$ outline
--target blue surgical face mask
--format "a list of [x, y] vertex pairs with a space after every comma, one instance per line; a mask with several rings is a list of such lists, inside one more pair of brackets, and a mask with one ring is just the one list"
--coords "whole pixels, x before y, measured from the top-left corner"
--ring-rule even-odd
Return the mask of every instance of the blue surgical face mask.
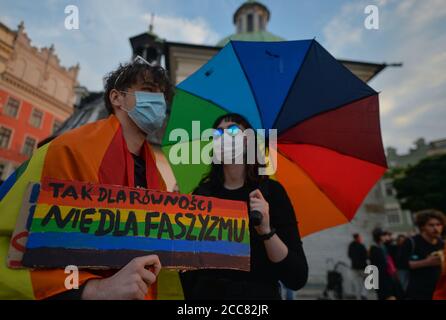
[[166, 117], [166, 102], [163, 93], [158, 93], [142, 91], [134, 91], [136, 102], [134, 107], [130, 111], [126, 110], [129, 116], [140, 129], [147, 134], [152, 134], [158, 130], [163, 126], [164, 121]]

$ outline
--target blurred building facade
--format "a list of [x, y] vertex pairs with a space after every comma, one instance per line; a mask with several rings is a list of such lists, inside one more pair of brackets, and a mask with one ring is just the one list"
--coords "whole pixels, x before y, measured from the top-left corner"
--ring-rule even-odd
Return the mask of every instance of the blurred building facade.
[[30, 156], [40, 141], [59, 129], [67, 118], [72, 114], [75, 97], [74, 87], [76, 86], [79, 69], [78, 65], [68, 68], [62, 67], [55, 52], [54, 46], [39, 49], [31, 45], [31, 41], [26, 33], [23, 21], [16, 30], [12, 30], [0, 22], [0, 180], [4, 180], [24, 161]]
[[446, 154], [446, 139], [438, 139], [440, 140], [435, 140], [430, 142], [429, 146], [430, 146], [427, 152], [427, 155], [430, 156]]
[[[446, 154], [446, 139], [433, 140], [427, 144], [424, 138], [418, 138], [414, 143], [414, 147], [409, 149], [408, 153], [402, 154], [398, 154], [395, 148], [389, 147], [387, 149], [387, 158], [390, 170], [397, 169], [415, 165], [427, 157], [437, 155]], [[415, 230], [413, 224], [412, 213], [408, 210], [403, 210], [399, 201], [396, 196], [396, 191], [393, 186], [393, 180], [391, 176], [387, 175], [381, 180], [381, 186], [384, 195], [387, 226], [390, 231], [404, 233], [410, 232]]]
[[405, 154], [398, 154], [396, 149], [392, 147], [388, 147], [386, 151], [389, 167], [394, 168], [399, 168], [417, 164], [421, 160], [429, 156], [444, 154], [446, 154], [446, 139], [433, 140], [427, 144], [424, 138], [418, 138], [414, 143], [414, 147], [409, 149], [409, 152]]

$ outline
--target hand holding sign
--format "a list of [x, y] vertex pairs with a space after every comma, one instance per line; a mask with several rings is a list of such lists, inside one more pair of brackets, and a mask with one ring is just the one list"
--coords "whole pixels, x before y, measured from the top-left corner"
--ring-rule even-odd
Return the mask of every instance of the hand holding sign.
[[143, 300], [148, 293], [148, 289], [156, 280], [156, 278], [161, 269], [161, 264], [157, 255], [149, 255], [147, 256], [137, 257], [132, 260], [118, 272], [109, 278], [91, 280], [87, 283], [82, 296], [82, 299], [87, 300], [129, 300]]
[[258, 234], [266, 234], [271, 231], [270, 227], [269, 210], [269, 204], [264, 198], [260, 190], [256, 189], [249, 194], [250, 201], [249, 203], [251, 211], [259, 211], [262, 215], [261, 224], [254, 227]]

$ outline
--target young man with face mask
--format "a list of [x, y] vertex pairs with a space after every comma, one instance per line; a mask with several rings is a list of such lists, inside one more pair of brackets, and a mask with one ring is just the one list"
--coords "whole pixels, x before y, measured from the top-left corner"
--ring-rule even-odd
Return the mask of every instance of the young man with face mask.
[[[154, 161], [153, 155], [147, 142], [162, 129], [166, 119], [167, 105], [166, 100], [170, 101], [172, 97], [172, 88], [164, 69], [158, 66], [151, 66], [141, 58], [137, 59], [134, 63], [122, 66], [107, 76], [105, 88], [105, 106], [111, 115], [109, 119], [117, 119], [122, 129], [122, 134], [128, 151], [133, 159], [133, 187], [165, 189], [164, 183], [159, 186], [153, 185], [149, 186], [148, 182], [152, 173], [157, 171]], [[92, 280], [86, 283], [82, 296], [83, 299], [109, 298], [114, 299], [118, 298], [131, 299], [153, 298], [154, 294], [148, 289], [156, 280], [160, 266], [157, 256], [148, 256], [135, 259], [117, 273], [113, 277], [100, 280]], [[134, 287], [135, 283], [131, 284], [130, 292], [126, 291], [125, 286], [134, 275], [141, 278], [136, 283], [138, 288]], [[154, 266], [153, 271], [146, 270], [152, 262]], [[131, 160], [127, 164], [131, 166]], [[131, 176], [129, 182], [131, 187]]]
[[[172, 87], [164, 69], [158, 66], [153, 66], [140, 59], [132, 63], [120, 66], [106, 77], [104, 94], [105, 106], [111, 115], [106, 119], [88, 124], [58, 136], [47, 147], [44, 165], [42, 169], [42, 179], [47, 178], [147, 188], [165, 190], [165, 184], [155, 162], [155, 157], [147, 141], [151, 137], [161, 132], [166, 116], [166, 106], [172, 98]], [[160, 262], [156, 254], [135, 258], [119, 271], [105, 271], [83, 270], [79, 271], [79, 290], [68, 290], [65, 286], [66, 275], [63, 269], [41, 270], [8, 270], [15, 280], [8, 281], [7, 277], [0, 281], [0, 292], [13, 292], [11, 298], [60, 299], [156, 299], [155, 281], [161, 268]], [[0, 201], [0, 211], [2, 215], [10, 204], [5, 201]], [[17, 283], [23, 283], [23, 291], [18, 290]], [[20, 192], [15, 188], [11, 192]]]

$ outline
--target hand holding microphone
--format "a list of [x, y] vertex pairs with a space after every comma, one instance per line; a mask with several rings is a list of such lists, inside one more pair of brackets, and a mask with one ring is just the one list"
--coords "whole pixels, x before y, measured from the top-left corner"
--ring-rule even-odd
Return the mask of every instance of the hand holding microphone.
[[249, 194], [249, 205], [250, 209], [249, 213], [250, 221], [259, 235], [267, 234], [271, 232], [269, 214], [269, 204], [264, 198], [262, 194], [258, 188]]

